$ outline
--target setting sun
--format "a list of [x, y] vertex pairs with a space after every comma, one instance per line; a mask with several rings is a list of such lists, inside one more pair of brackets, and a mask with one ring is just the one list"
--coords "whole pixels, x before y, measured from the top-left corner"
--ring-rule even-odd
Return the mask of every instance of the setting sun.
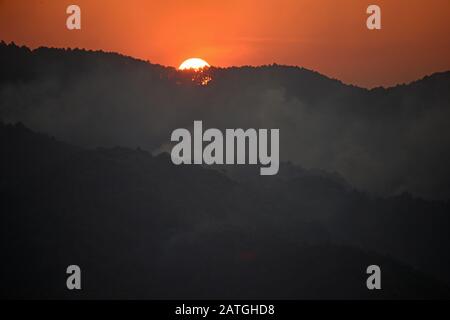
[[198, 58], [191, 58], [186, 60], [179, 66], [180, 71], [181, 70], [199, 70], [210, 66], [207, 62], [202, 59]]

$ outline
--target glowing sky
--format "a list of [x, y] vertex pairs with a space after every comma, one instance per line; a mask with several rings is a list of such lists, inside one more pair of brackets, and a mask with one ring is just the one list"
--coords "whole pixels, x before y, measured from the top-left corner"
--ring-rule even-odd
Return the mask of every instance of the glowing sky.
[[[450, 0], [302, 0], [229, 0], [225, 1], [197, 0], [166, 0], [162, 1], [124, 0], [0, 0], [0, 39], [34, 48], [39, 46], [72, 47], [113, 51], [165, 65], [177, 66], [184, 60], [191, 57], [201, 57], [214, 66], [255, 65], [276, 63], [302, 66], [341, 80], [362, 86], [390, 85], [415, 80], [433, 72], [450, 70]], [[78, 4], [82, 11], [82, 31], [70, 31], [66, 29], [66, 9], [69, 4]], [[378, 4], [382, 10], [382, 31], [369, 31], [366, 27], [366, 9], [369, 4]]]

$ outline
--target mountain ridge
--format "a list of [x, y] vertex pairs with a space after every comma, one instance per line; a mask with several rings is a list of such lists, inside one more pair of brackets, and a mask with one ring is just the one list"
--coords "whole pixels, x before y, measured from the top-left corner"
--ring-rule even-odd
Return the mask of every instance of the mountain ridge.
[[[450, 70], [435, 71], [424, 75], [416, 79], [401, 83], [389, 86], [376, 86], [369, 88], [345, 82], [337, 78], [327, 75], [316, 70], [310, 69], [297, 65], [287, 65], [274, 62], [270, 64], [255, 65], [227, 66], [229, 67], [211, 66], [211, 69], [228, 71], [237, 70], [268, 68], [273, 67], [278, 68], [278, 67], [308, 72], [314, 74], [316, 74], [329, 80], [335, 81], [345, 86], [352, 87], [369, 91], [382, 89], [386, 90], [394, 88], [412, 85], [416, 83], [430, 78], [439, 77], [443, 75], [450, 75]], [[24, 45], [19, 45], [14, 42], [7, 43], [3, 40], [0, 40], [0, 46], [8, 46], [14, 48], [28, 51], [38, 53], [49, 50], [68, 52], [79, 52], [87, 54], [103, 54], [122, 59], [128, 60], [134, 63], [143, 63], [155, 67], [163, 68], [172, 71], [177, 71], [177, 68], [173, 66], [164, 65], [150, 61], [150, 60], [136, 57], [113, 51], [107, 51], [99, 49], [90, 49], [66, 47], [40, 46], [32, 49]]]
[[[167, 155], [153, 156], [148, 152], [126, 148], [100, 148], [89, 150], [68, 145], [44, 134], [37, 134], [20, 124], [12, 125], [0, 124], [1, 167], [0, 201], [3, 209], [0, 218], [4, 229], [0, 243], [3, 261], [1, 296], [10, 298], [71, 299], [74, 293], [65, 290], [61, 276], [67, 265], [76, 262], [83, 269], [83, 291], [75, 297], [87, 299], [105, 298], [138, 299], [234, 298], [251, 299], [417, 299], [448, 298], [450, 294], [449, 280], [445, 280], [448, 263], [448, 249], [434, 253], [432, 249], [446, 233], [448, 222], [437, 214], [438, 203], [429, 204], [407, 197], [382, 201], [342, 188], [325, 174], [300, 176], [280, 185], [268, 183], [250, 186], [243, 182], [232, 182], [222, 173], [197, 167], [172, 165]], [[383, 291], [370, 293], [365, 286], [365, 268], [375, 262], [383, 269]], [[402, 226], [402, 215], [397, 218], [384, 208], [388, 203], [414, 217], [415, 224]], [[376, 214], [360, 216], [365, 210], [346, 210], [359, 203], [372, 208]], [[432, 237], [425, 236], [430, 220], [443, 229], [432, 228]], [[429, 220], [421, 218], [422, 213], [413, 211], [423, 206]], [[390, 238], [395, 233], [401, 243], [397, 246]], [[410, 230], [415, 238], [406, 234], [404, 230]], [[402, 254], [408, 243], [410, 252]], [[334, 214], [330, 208], [338, 209]]]
[[[159, 150], [169, 151], [171, 145], [170, 134], [177, 128], [191, 128], [194, 120], [202, 120], [206, 127], [222, 129], [231, 128], [280, 128], [281, 162], [290, 162], [308, 169], [315, 168], [338, 173], [357, 189], [380, 195], [397, 195], [407, 192], [426, 199], [450, 200], [450, 150], [445, 147], [450, 141], [450, 129], [445, 121], [450, 115], [450, 73], [439, 73], [410, 84], [386, 89], [369, 90], [348, 86], [312, 71], [295, 67], [272, 66], [220, 69], [210, 68], [203, 74], [183, 72], [114, 54], [76, 50], [48, 49], [31, 50], [5, 44], [0, 46], [0, 119], [8, 123], [22, 122], [35, 131], [47, 133], [69, 143], [86, 147], [109, 147], [118, 145], [134, 148], [140, 147], [153, 153]], [[206, 86], [200, 84], [203, 76], [211, 77]]]

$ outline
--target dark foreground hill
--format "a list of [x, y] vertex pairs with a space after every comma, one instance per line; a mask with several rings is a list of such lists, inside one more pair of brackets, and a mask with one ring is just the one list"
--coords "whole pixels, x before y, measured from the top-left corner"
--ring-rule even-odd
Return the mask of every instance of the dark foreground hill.
[[[261, 183], [257, 181], [232, 179], [217, 171], [194, 166], [175, 167], [165, 153], [155, 157], [144, 151], [121, 148], [86, 149], [72, 146], [33, 132], [21, 125], [2, 125], [0, 129], [1, 163], [0, 167], [1, 239], [0, 246], [2, 270], [0, 277], [2, 297], [41, 298], [339, 298], [449, 298], [450, 291], [444, 280], [448, 264], [448, 206], [438, 202], [427, 202], [407, 196], [384, 199], [369, 196], [353, 190], [337, 176], [284, 164], [289, 174]], [[82, 268], [83, 290], [77, 293], [65, 289], [65, 267], [76, 263]], [[372, 263], [382, 267], [382, 291], [373, 292], [366, 290], [366, 267]]]

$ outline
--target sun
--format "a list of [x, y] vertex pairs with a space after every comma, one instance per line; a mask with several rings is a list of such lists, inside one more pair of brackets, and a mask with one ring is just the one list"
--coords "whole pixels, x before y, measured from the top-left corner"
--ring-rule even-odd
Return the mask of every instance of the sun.
[[199, 58], [191, 58], [186, 60], [179, 66], [179, 70], [192, 70], [197, 71], [211, 66], [204, 60]]

